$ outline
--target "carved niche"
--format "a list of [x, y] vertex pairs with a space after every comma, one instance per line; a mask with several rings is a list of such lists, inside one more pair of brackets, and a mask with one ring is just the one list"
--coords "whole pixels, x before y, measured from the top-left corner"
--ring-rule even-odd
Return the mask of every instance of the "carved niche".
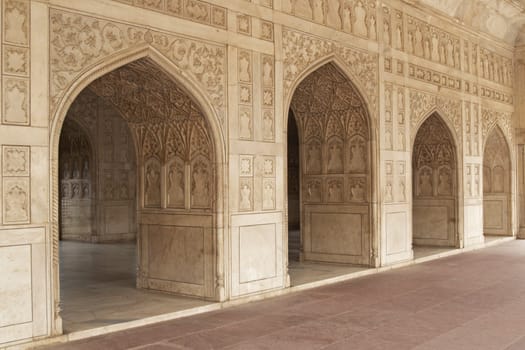
[[[143, 190], [144, 206], [152, 208], [198, 208], [211, 209], [214, 184], [213, 169], [214, 151], [208, 124], [198, 105], [172, 80], [149, 59], [145, 58], [128, 64], [107, 74], [93, 82], [89, 87], [96, 95], [108, 101], [118, 109], [133, 131], [138, 148], [139, 160], [144, 164], [143, 179]], [[163, 200], [162, 192], [166, 194]]]
[[455, 181], [456, 170], [455, 149], [451, 135], [443, 121], [434, 113], [422, 124], [418, 132], [414, 143], [413, 154], [413, 176], [414, 194], [416, 198], [421, 197], [427, 198], [432, 197], [449, 197], [454, 195], [456, 185]]
[[364, 104], [356, 89], [340, 71], [333, 64], [326, 64], [309, 75], [297, 88], [292, 100], [292, 110], [297, 122], [300, 138], [299, 142], [303, 160], [302, 164], [304, 199], [304, 203], [313, 202], [367, 202], [369, 197], [370, 152], [369, 148], [370, 144], [368, 114]]
[[424, 121], [416, 135], [414, 142], [412, 158], [413, 196], [413, 244], [418, 245], [441, 246], [454, 246], [458, 243], [456, 218], [457, 202], [457, 179], [456, 150], [451, 133], [442, 119], [435, 112]]
[[499, 127], [495, 127], [488, 137], [485, 146], [483, 161], [483, 191], [484, 195], [492, 193], [497, 194], [510, 193], [510, 174], [511, 170], [509, 149], [507, 143], [503, 134]]

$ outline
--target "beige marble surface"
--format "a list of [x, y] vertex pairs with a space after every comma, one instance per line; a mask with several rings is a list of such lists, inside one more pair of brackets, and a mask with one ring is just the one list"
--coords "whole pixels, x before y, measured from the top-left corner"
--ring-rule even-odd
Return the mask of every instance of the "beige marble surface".
[[[525, 112], [525, 46], [520, 45], [523, 2], [502, 1], [499, 9], [492, 8], [487, 1], [451, 1], [366, 0], [322, 1], [290, 0], [137, 1], [3, 0], [1, 10], [1, 80], [0, 137], [1, 143], [0, 200], [1, 223], [0, 246], [0, 275], [15, 278], [14, 289], [24, 289], [14, 303], [21, 305], [24, 324], [11, 310], [1, 319], [0, 346], [63, 334], [63, 326], [77, 319], [96, 324], [134, 318], [122, 311], [105, 312], [95, 307], [137, 305], [142, 316], [162, 309], [156, 303], [141, 305], [141, 291], [133, 289], [129, 301], [117, 292], [138, 284], [139, 288], [167, 291], [214, 301], [233, 302], [270, 294], [317, 283], [309, 280], [331, 276], [339, 268], [315, 265], [310, 272], [288, 263], [288, 224], [302, 225], [303, 237], [291, 239], [294, 254], [311, 261], [353, 264], [379, 269], [414, 262], [413, 243], [438, 243], [459, 248], [436, 256], [482, 247], [484, 231], [514, 237], [519, 230], [525, 233], [523, 173]], [[116, 109], [116, 114], [100, 103], [81, 104], [83, 127], [105, 133], [102, 143], [91, 141], [101, 162], [97, 162], [92, 190], [105, 200], [87, 204], [100, 219], [76, 236], [118, 239], [138, 237], [138, 273], [128, 270], [111, 282], [87, 268], [91, 262], [111, 274], [104, 261], [84, 261], [80, 274], [90, 281], [86, 286], [74, 285], [75, 275], [69, 282], [59, 278], [59, 268], [68, 273], [59, 249], [60, 226], [70, 218], [61, 206], [59, 160], [68, 158], [59, 148], [64, 123], [87, 91]], [[93, 293], [87, 299], [97, 311], [75, 316], [68, 313], [68, 299], [81, 296], [82, 288]], [[290, 110], [299, 123], [295, 149], [289, 154], [287, 140]], [[438, 129], [437, 138], [417, 140], [420, 130]], [[115, 293], [103, 302], [103, 284], [112, 282]], [[477, 27], [469, 14], [482, 13], [487, 22]], [[488, 150], [508, 150], [503, 164], [497, 151], [485, 158], [485, 144]], [[18, 246], [31, 247], [30, 255], [21, 250], [11, 259]], [[120, 132], [126, 124], [130, 131], [125, 143]], [[121, 123], [105, 123], [110, 113]], [[288, 183], [288, 165], [296, 177]], [[11, 293], [11, 287], [1, 286], [2, 295]], [[86, 311], [87, 303], [78, 301], [77, 308]], [[25, 271], [31, 266], [30, 288]], [[83, 205], [74, 214], [84, 218]], [[174, 306], [186, 304], [182, 298]]]

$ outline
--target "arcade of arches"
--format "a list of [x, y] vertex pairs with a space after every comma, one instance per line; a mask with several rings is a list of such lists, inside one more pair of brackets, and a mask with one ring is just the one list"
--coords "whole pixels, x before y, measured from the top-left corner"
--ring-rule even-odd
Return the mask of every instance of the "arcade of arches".
[[500, 9], [485, 6], [483, 1], [472, 0], [493, 23], [510, 23], [499, 31], [461, 13], [470, 13], [465, 2], [453, 10], [437, 1], [365, 0], [138, 1], [134, 0], [64, 1], [3, 0], [1, 6], [1, 182], [0, 274], [7, 283], [0, 282], [0, 347], [25, 344], [76, 331], [106, 332], [149, 317], [149, 322], [302, 289], [447, 254], [451, 254], [525, 236], [525, 47], [518, 23], [525, 23], [525, 2], [503, 0]]

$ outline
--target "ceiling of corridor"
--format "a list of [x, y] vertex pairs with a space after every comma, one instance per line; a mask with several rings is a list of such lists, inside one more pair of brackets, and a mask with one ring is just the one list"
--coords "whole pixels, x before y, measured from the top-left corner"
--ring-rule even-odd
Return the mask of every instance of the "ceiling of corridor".
[[510, 44], [525, 44], [525, 0], [403, 0], [408, 4], [427, 6], [439, 12], [447, 15], [475, 30], [487, 33]]

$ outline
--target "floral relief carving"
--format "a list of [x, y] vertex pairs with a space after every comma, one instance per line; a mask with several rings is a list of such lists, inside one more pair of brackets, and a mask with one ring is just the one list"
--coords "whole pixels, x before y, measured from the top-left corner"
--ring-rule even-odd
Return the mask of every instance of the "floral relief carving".
[[290, 94], [293, 85], [298, 77], [314, 62], [322, 58], [333, 54], [337, 56], [346, 64], [346, 68], [354, 75], [357, 81], [363, 88], [372, 110], [376, 111], [377, 106], [378, 86], [378, 55], [343, 46], [338, 43], [322, 39], [288, 29], [283, 29], [284, 71], [285, 94]]
[[417, 131], [417, 128], [423, 118], [424, 118], [431, 112], [436, 109], [440, 111], [442, 117], [448, 119], [454, 127], [454, 131], [459, 141], [461, 139], [462, 121], [462, 106], [460, 100], [453, 99], [435, 95], [416, 90], [410, 90], [409, 94], [410, 98], [411, 126], [412, 139]]
[[2, 166], [3, 172], [3, 176], [29, 176], [29, 166], [30, 148], [26, 146], [3, 146], [3, 162]]
[[488, 134], [497, 124], [501, 129], [502, 131], [512, 143], [513, 138], [512, 113], [492, 110], [490, 109], [482, 108], [481, 114], [482, 118], [481, 128], [482, 130], [482, 138], [484, 143], [487, 138]]
[[50, 82], [51, 108], [53, 112], [63, 94], [68, 87], [85, 69], [111, 54], [136, 45], [146, 43], [159, 50], [177, 66], [195, 78], [208, 93], [219, 114], [224, 118], [225, 98], [225, 73], [226, 69], [225, 48], [221, 46], [209, 44], [189, 38], [174, 36], [148, 30], [142, 28], [56, 10], [51, 10], [50, 48], [51, 64]]
[[15, 177], [11, 178], [9, 177], [3, 179], [3, 222], [6, 224], [28, 223], [30, 219], [30, 192], [29, 177]]
[[10, 124], [29, 124], [29, 98], [29, 81], [26, 79], [4, 78], [3, 94], [4, 98], [4, 105], [3, 122]]
[[27, 76], [29, 75], [29, 49], [25, 48], [18, 47], [5, 45], [3, 48], [4, 50], [4, 66], [3, 70], [5, 74], [9, 74]]

